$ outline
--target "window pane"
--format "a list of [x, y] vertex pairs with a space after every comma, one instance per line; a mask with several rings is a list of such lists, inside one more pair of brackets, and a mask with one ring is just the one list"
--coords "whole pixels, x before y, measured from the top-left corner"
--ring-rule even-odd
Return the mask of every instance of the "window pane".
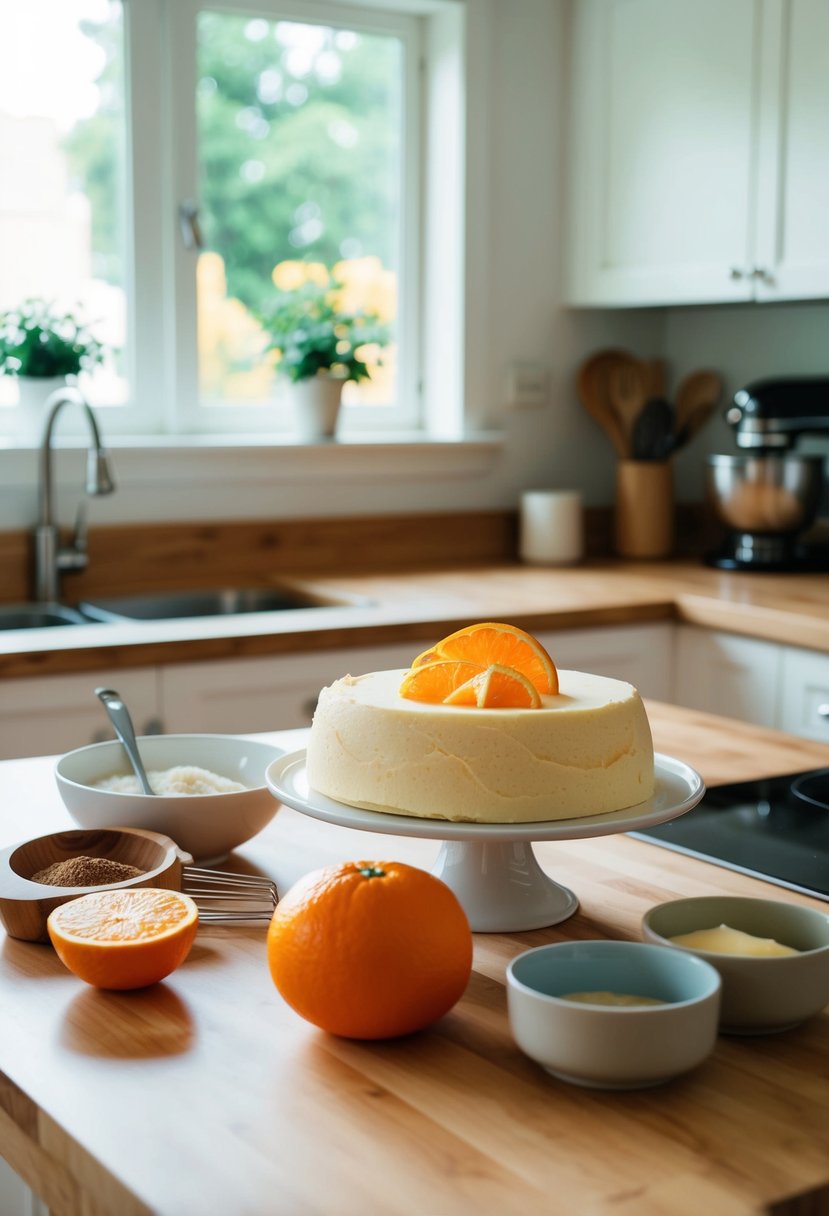
[[[126, 330], [125, 263], [125, 128], [123, 19], [120, 1], [111, 0], [26, 0], [0, 9], [0, 163], [5, 167], [0, 176], [0, 309], [13, 309], [29, 298], [39, 298], [87, 322], [95, 337], [119, 354], [110, 354], [102, 367], [81, 378], [81, 387], [96, 404], [124, 403], [128, 389], [122, 371]], [[0, 401], [15, 404], [18, 396], [13, 379], [0, 376]]]
[[400, 209], [403, 103], [403, 46], [398, 38], [324, 26], [203, 11], [199, 16], [197, 110], [201, 211], [205, 246], [198, 263], [199, 389], [203, 403], [264, 403], [274, 397], [274, 361], [263, 354], [263, 333], [256, 318], [279, 288], [327, 274], [342, 283], [345, 307], [367, 309], [390, 327], [392, 342], [381, 351], [365, 352], [372, 379], [345, 385], [343, 403], [394, 405], [396, 401], [396, 330], [400, 261]]

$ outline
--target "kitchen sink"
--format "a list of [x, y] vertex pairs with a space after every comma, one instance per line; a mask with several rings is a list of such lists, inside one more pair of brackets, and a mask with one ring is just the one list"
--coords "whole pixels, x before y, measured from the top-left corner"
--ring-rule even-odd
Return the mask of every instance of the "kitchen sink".
[[74, 625], [91, 622], [77, 610], [55, 603], [31, 603], [4, 605], [0, 606], [0, 631]]
[[328, 597], [291, 588], [228, 588], [152, 594], [101, 599], [80, 604], [84, 615], [96, 621], [111, 622], [122, 620], [136, 620], [149, 621], [244, 614], [349, 605], [364, 601]]

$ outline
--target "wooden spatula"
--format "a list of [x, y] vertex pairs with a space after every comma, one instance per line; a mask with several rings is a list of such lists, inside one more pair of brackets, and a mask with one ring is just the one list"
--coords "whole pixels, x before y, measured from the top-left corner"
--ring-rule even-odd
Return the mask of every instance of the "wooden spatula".
[[582, 364], [577, 375], [577, 395], [583, 407], [606, 433], [618, 455], [626, 459], [630, 454], [629, 442], [611, 401], [609, 385], [612, 369], [628, 362], [633, 357], [623, 350], [605, 350], [597, 353]]
[[[678, 433], [691, 423], [691, 418], [697, 416], [701, 407], [706, 406], [710, 407], [705, 417], [709, 416], [718, 403], [722, 393], [722, 380], [716, 373], [706, 370], [700, 370], [685, 377], [677, 389], [676, 404], [676, 425]], [[695, 434], [702, 424], [697, 424]]]

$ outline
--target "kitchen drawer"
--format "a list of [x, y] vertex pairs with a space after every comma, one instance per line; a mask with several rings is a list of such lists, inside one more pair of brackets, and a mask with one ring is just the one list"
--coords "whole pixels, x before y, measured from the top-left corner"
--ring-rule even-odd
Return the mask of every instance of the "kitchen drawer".
[[585, 671], [626, 681], [634, 685], [644, 697], [665, 701], [672, 700], [674, 625], [654, 624], [539, 633], [538, 637], [559, 668]]
[[682, 625], [677, 628], [674, 703], [686, 707], [771, 727], [778, 725], [783, 647], [774, 643], [727, 633]]
[[786, 646], [783, 650], [782, 677], [782, 690], [779, 726], [786, 731], [823, 742], [829, 743], [829, 656]]
[[157, 675], [154, 669], [128, 670], [95, 670], [81, 675], [52, 676], [33, 679], [7, 680], [0, 682], [0, 759], [62, 753], [92, 743], [116, 737], [105, 712], [94, 693], [95, 688], [102, 686], [115, 687], [129, 704], [137, 734], [153, 733], [159, 729]]
[[341, 676], [397, 667], [407, 668], [418, 649], [418, 643], [405, 643], [400, 645], [319, 652], [305, 654], [174, 665], [160, 670], [163, 728], [168, 732], [187, 732], [246, 733], [306, 727], [310, 724], [320, 689]]

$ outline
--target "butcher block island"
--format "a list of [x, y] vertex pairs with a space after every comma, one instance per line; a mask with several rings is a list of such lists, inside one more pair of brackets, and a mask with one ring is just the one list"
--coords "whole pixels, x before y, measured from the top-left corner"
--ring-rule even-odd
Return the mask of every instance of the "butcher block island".
[[[640, 918], [652, 905], [677, 897], [730, 893], [775, 898], [826, 909], [827, 904], [624, 835], [535, 844], [536, 856], [579, 895], [579, 912], [555, 927], [519, 933], [475, 935], [473, 975], [459, 1004], [429, 1029], [395, 1041], [361, 1042], [328, 1036], [301, 1019], [282, 1001], [267, 971], [264, 925], [202, 925], [188, 960], [160, 985], [126, 994], [91, 989], [64, 968], [50, 947], [3, 937], [0, 955], [0, 1152], [57, 1216], [246, 1216], [393, 1213], [433, 1216], [548, 1213], [694, 1214], [829, 1212], [829, 1010], [780, 1035], [719, 1038], [712, 1055], [694, 1071], [657, 1088], [626, 1092], [583, 1089], [552, 1078], [520, 1052], [509, 1034], [504, 973], [511, 958], [534, 945], [583, 939], [640, 939]], [[648, 703], [656, 750], [689, 763], [712, 785], [829, 766], [829, 746], [699, 713]], [[321, 822], [284, 807], [265, 830], [231, 856], [229, 867], [274, 878], [281, 894], [303, 873], [348, 858], [402, 860], [429, 869], [439, 849], [438, 841], [364, 832]], [[0, 846], [71, 826], [55, 787], [52, 757], [0, 763]], [[287, 751], [304, 746], [306, 732], [283, 732], [266, 738]]]

